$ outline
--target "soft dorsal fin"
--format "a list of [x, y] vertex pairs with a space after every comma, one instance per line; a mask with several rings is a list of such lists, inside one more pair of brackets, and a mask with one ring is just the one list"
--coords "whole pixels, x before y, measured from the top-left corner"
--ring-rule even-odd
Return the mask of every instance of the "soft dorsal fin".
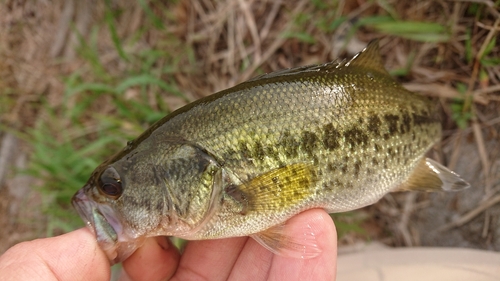
[[355, 55], [352, 59], [345, 63], [346, 66], [353, 66], [362, 67], [372, 71], [378, 72], [385, 75], [389, 75], [383, 64], [382, 57], [381, 59], [379, 48], [379, 40], [375, 39], [370, 42], [362, 51]]
[[419, 191], [437, 191], [441, 190], [448, 191], [460, 191], [471, 186], [457, 174], [433, 160], [428, 158], [424, 158], [418, 163], [416, 168], [410, 176], [396, 191], [408, 191], [412, 190]]

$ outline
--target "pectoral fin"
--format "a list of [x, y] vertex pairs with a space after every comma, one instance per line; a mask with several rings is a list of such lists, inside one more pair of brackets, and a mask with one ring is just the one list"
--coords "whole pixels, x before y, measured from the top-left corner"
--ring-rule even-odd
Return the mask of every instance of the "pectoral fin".
[[460, 191], [471, 186], [457, 174], [433, 160], [428, 158], [425, 158], [420, 161], [415, 169], [406, 182], [405, 182], [395, 191], [407, 191], [411, 190], [422, 191], [436, 191], [440, 190], [451, 191]]
[[253, 211], [276, 211], [285, 210], [307, 198], [311, 194], [315, 179], [312, 166], [304, 163], [298, 163], [279, 168], [258, 176], [247, 182], [241, 185], [236, 186], [231, 189], [226, 191], [228, 195], [245, 206], [245, 213]]
[[[251, 237], [264, 247], [274, 253], [282, 256], [307, 259], [317, 257], [321, 252], [317, 244], [316, 238], [313, 232], [306, 225], [300, 226], [304, 229], [287, 229], [286, 224], [281, 224], [270, 228], [262, 232], [251, 235]], [[300, 235], [296, 235], [293, 237], [286, 233], [295, 233], [298, 231]]]

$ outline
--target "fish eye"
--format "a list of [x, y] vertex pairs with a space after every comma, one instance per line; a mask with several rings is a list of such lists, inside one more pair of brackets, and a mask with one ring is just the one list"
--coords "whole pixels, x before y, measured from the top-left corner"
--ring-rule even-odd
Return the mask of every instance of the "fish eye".
[[119, 175], [113, 167], [110, 167], [103, 171], [103, 172], [100, 176], [98, 181], [97, 186], [100, 192], [104, 195], [110, 198], [115, 199], [119, 197], [123, 193], [122, 183]]

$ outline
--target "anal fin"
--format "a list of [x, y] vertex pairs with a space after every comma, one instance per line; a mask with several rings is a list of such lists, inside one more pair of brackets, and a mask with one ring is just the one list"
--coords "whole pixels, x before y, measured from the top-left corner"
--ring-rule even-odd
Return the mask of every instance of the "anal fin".
[[[305, 225], [302, 225], [300, 229], [295, 228], [289, 230], [286, 224], [281, 224], [270, 228], [262, 232], [251, 235], [251, 237], [264, 247], [275, 254], [287, 257], [307, 259], [313, 258], [319, 255], [321, 252], [317, 244], [316, 237], [313, 231]], [[292, 233], [297, 235], [288, 235]]]
[[441, 190], [448, 191], [459, 191], [470, 187], [470, 184], [463, 180], [459, 175], [433, 160], [428, 158], [423, 158], [417, 165], [410, 177], [395, 191], [408, 191], [412, 190], [417, 191], [437, 191]]

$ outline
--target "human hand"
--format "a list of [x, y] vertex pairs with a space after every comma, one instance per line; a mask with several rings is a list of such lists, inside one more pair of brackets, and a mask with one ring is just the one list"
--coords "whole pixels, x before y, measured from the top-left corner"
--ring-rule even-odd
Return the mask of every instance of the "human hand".
[[101, 251], [96, 241], [95, 235], [87, 228], [82, 228], [60, 236], [49, 238], [39, 239], [20, 243], [7, 250], [4, 254], [0, 256], [0, 280], [7, 280], [99, 280], [110, 280], [110, 269], [109, 262], [105, 253]]
[[[215, 240], [193, 241], [188, 243], [182, 256], [166, 237], [157, 237], [149, 239], [133, 255], [123, 262], [122, 280], [291, 280], [335, 280], [337, 247], [335, 227], [327, 213], [322, 210], [314, 209], [302, 213], [290, 219], [287, 223], [288, 235], [295, 237], [303, 234], [299, 232], [294, 233], [294, 225], [299, 229], [305, 224], [309, 225], [317, 240], [318, 247], [321, 251], [319, 256], [309, 259], [289, 258], [275, 255], [261, 246], [251, 238], [241, 237]], [[80, 229], [61, 236], [20, 243], [10, 249], [0, 257], [0, 275], [3, 280], [109, 280], [110, 276], [109, 263], [106, 256], [100, 249], [93, 234], [88, 229]]]

